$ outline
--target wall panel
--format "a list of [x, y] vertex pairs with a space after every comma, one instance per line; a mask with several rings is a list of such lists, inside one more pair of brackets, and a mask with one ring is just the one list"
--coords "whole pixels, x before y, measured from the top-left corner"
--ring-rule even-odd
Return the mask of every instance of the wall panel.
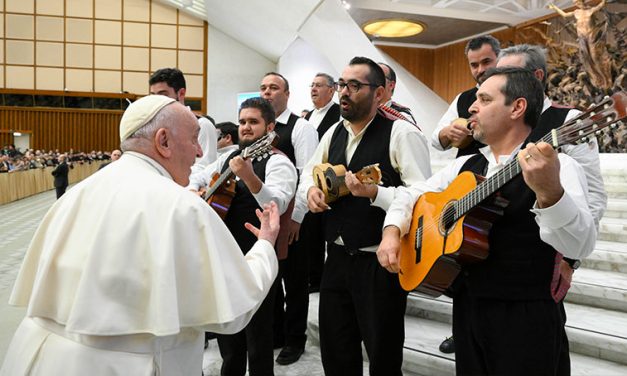
[[0, 130], [5, 131], [14, 130], [31, 131], [31, 149], [58, 149], [65, 152], [71, 149], [88, 152], [92, 150], [112, 150], [119, 147], [119, 123], [123, 111], [54, 109], [41, 108], [0, 107]]

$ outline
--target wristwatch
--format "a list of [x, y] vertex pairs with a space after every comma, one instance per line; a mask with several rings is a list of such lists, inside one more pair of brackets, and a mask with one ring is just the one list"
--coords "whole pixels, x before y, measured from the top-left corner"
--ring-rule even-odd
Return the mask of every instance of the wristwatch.
[[576, 259], [572, 259], [565, 257], [564, 256], [563, 260], [568, 263], [570, 267], [574, 270], [576, 270], [580, 267], [581, 263], [581, 260]]

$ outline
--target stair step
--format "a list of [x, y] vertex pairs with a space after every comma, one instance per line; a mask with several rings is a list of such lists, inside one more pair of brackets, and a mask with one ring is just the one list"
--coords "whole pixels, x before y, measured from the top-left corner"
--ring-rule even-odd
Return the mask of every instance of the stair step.
[[[571, 349], [571, 369], [573, 375], [627, 375], [627, 365], [604, 359], [615, 357], [620, 358], [622, 354], [627, 354], [623, 347], [626, 343], [627, 319], [623, 314], [606, 310], [575, 305], [566, 303], [568, 319], [567, 328]], [[450, 317], [452, 306], [450, 299], [445, 297], [435, 299], [411, 292], [408, 299], [408, 314], [405, 319], [406, 331], [403, 368], [405, 372], [423, 375], [455, 375], [454, 354], [444, 354], [439, 351], [439, 346], [443, 339], [452, 334], [451, 324], [408, 315], [410, 311], [427, 311], [417, 306], [422, 302], [437, 311], [440, 318], [447, 310]], [[319, 338], [318, 327], [318, 294], [311, 294], [308, 329], [309, 340], [317, 343]], [[603, 331], [615, 334], [613, 336], [602, 337]], [[580, 354], [573, 351], [580, 351], [591, 355]]]
[[597, 241], [595, 249], [592, 253], [582, 261], [582, 267], [599, 270], [627, 273], [627, 243], [623, 243], [606, 241]]
[[612, 198], [608, 200], [607, 207], [603, 217], [607, 218], [627, 218], [627, 199]]
[[618, 242], [627, 243], [627, 218], [611, 218], [605, 217], [601, 219], [599, 226], [599, 232], [598, 239], [600, 240]]
[[605, 181], [604, 183], [605, 189], [608, 194], [608, 197], [610, 198], [627, 199], [627, 181]]
[[617, 272], [581, 268], [574, 274], [572, 285], [566, 297], [566, 301], [574, 303], [624, 312], [627, 312], [627, 275]]
[[565, 306], [567, 317], [566, 329], [570, 345], [570, 351], [627, 365], [627, 316], [622, 312], [609, 310], [576, 304], [566, 303]]

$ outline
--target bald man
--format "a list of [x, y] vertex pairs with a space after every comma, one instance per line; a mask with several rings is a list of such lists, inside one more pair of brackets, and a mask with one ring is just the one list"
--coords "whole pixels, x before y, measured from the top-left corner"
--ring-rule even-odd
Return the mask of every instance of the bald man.
[[279, 220], [276, 204], [272, 203], [258, 213], [261, 223], [260, 229], [246, 225], [259, 238], [245, 257], [218, 215], [199, 197], [185, 189], [194, 159], [202, 155], [198, 140], [199, 125], [193, 114], [181, 104], [165, 96], [153, 95], [142, 98], [130, 105], [123, 115], [120, 126], [121, 147], [124, 153], [120, 160], [80, 183], [52, 207], [35, 234], [15, 284], [9, 304], [27, 307], [26, 316], [18, 328], [6, 356], [0, 375], [196, 375], [201, 373], [204, 332], [235, 333], [244, 328], [268, 292], [277, 273], [278, 265], [273, 246], [278, 232]]

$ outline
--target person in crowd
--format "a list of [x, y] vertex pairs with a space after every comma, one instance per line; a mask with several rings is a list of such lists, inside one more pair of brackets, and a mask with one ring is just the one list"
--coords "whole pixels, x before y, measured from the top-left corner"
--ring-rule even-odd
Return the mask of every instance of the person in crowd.
[[[150, 93], [164, 95], [174, 99], [185, 106], [186, 82], [183, 74], [178, 68], [163, 68], [154, 72], [149, 79]], [[196, 116], [200, 126], [199, 141], [203, 151], [203, 156], [198, 158], [192, 168], [192, 172], [198, 172], [217, 159], [217, 136], [214, 123], [207, 118]]]
[[[463, 144], [463, 140], [469, 137], [470, 131], [464, 122], [455, 122], [457, 118], [468, 119], [470, 116], [468, 109], [475, 99], [476, 93], [485, 73], [488, 69], [496, 66], [497, 61], [497, 57], [500, 51], [500, 42], [495, 38], [490, 35], [483, 35], [472, 39], [465, 45], [465, 54], [468, 60], [470, 71], [477, 84], [476, 86], [457, 95], [447, 110], [438, 123], [432, 135], [431, 140], [432, 146], [438, 150], [447, 150], [454, 144], [458, 145]], [[464, 155], [475, 154], [482, 145], [473, 139], [468, 145], [462, 148], [458, 148], [457, 157]]]
[[[369, 58], [355, 57], [343, 71], [337, 83], [342, 121], [330, 128], [322, 138], [313, 156], [303, 171], [298, 194], [307, 197], [308, 207], [312, 212], [324, 212], [325, 239], [327, 243], [327, 255], [320, 287], [319, 320], [321, 354], [325, 375], [361, 375], [363, 371], [362, 341], [368, 354], [370, 375], [401, 375], [404, 337], [404, 322], [407, 294], [400, 286], [398, 278], [380, 266], [375, 252], [380, 242], [386, 211], [396, 195], [399, 186], [409, 186], [423, 181], [431, 175], [430, 163], [427, 140], [415, 126], [404, 120], [394, 121], [377, 111], [385, 90], [385, 76], [380, 66]], [[346, 185], [352, 194], [341, 198], [329, 205], [325, 203], [324, 193], [313, 183], [312, 168], [319, 163], [342, 164], [349, 170], [345, 177]], [[383, 179], [380, 185], [364, 185], [351, 173], [373, 163], [379, 163]]]
[[384, 96], [381, 101], [380, 104], [384, 107], [390, 108], [400, 113], [406, 120], [415, 125], [416, 125], [416, 121], [412, 114], [411, 109], [396, 102], [392, 100], [396, 85], [396, 74], [392, 67], [385, 63], [380, 62], [379, 65], [384, 72], [386, 81]]
[[[190, 177], [190, 189], [197, 190], [208, 185], [216, 172], [224, 173], [229, 166], [238, 179], [234, 196], [224, 220], [227, 227], [245, 254], [254, 245], [254, 236], [244, 229], [245, 222], [256, 224], [255, 210], [271, 201], [276, 202], [279, 213], [283, 214], [287, 211], [296, 191], [297, 171], [289, 159], [281, 153], [273, 153], [264, 158], [259, 158], [244, 160], [240, 155], [240, 149], [228, 154], [224, 154], [214, 163], [209, 166], [202, 172], [194, 174]], [[218, 335], [218, 344], [223, 361], [221, 371], [222, 375], [246, 375], [248, 358], [248, 370], [250, 375], [273, 375], [273, 317], [275, 293], [272, 289], [244, 330], [232, 335]], [[249, 98], [241, 104], [239, 115], [239, 148], [244, 149], [275, 129], [275, 121], [274, 110], [269, 102], [261, 98]], [[273, 290], [279, 283], [278, 278]]]
[[[277, 288], [277, 295], [274, 319], [274, 348], [282, 348], [276, 360], [278, 364], [287, 365], [297, 361], [304, 351], [306, 340], [306, 332], [309, 297], [308, 298], [308, 278], [307, 255], [297, 250], [299, 246], [293, 243], [298, 239], [304, 216], [307, 210], [305, 201], [298, 198], [295, 202], [290, 224], [289, 237], [290, 248], [286, 259], [280, 260], [279, 275], [284, 284], [285, 292], [282, 287]], [[270, 72], [263, 77], [260, 86], [260, 96], [270, 102], [275, 112], [276, 120], [275, 132], [280, 136], [276, 147], [290, 159], [300, 174], [313, 153], [318, 143], [318, 138], [315, 128], [306, 120], [297, 116], [289, 110], [287, 106], [290, 93], [288, 80], [280, 74], [275, 72]]]
[[120, 159], [122, 153], [121, 151], [116, 149], [111, 152], [110, 161], [102, 164], [100, 166], [98, 169], [99, 170]]
[[202, 369], [204, 330], [233, 334], [244, 328], [268, 293], [279, 269], [273, 246], [279, 230], [277, 205], [273, 202], [257, 214], [260, 229], [247, 223], [246, 228], [258, 239], [245, 256], [222, 221], [208, 205], [184, 187], [188, 185], [191, 165], [203, 154], [196, 138], [200, 128], [194, 116], [180, 103], [162, 95], [150, 95], [137, 100], [127, 108], [120, 123], [121, 148], [125, 153], [116, 163], [81, 182], [50, 209], [35, 234], [15, 284], [9, 303], [27, 307], [26, 316], [15, 333], [0, 372], [1, 376], [26, 375], [199, 375]]
[[[314, 108], [306, 118], [317, 129], [320, 140], [329, 128], [340, 120], [340, 106], [332, 100], [336, 90], [336, 84], [334, 78], [330, 75], [326, 73], [317, 73], [310, 86], [310, 94]], [[325, 258], [325, 253], [326, 249], [322, 224], [322, 214], [309, 212], [304, 218], [300, 238], [302, 238], [301, 247], [305, 248], [303, 253], [308, 256], [309, 286], [309, 293], [318, 292]]]
[[398, 255], [401, 234], [407, 231], [414, 203], [422, 192], [444, 190], [460, 172], [469, 171], [489, 177], [502, 171], [512, 163], [520, 167], [522, 174], [516, 174], [498, 190], [498, 197], [509, 202], [502, 215], [493, 222], [489, 238], [489, 256], [485, 261], [461, 267], [464, 277], [458, 285], [453, 300], [453, 333], [455, 341], [457, 375], [493, 374], [524, 375], [535, 374], [565, 374], [569, 368], [568, 359], [561, 356], [565, 342], [564, 319], [559, 303], [552, 294], [551, 283], [559, 259], [557, 250], [570, 258], [579, 259], [592, 253], [597, 233], [594, 219], [588, 206], [586, 177], [583, 169], [568, 155], [556, 152], [549, 144], [529, 142], [542, 111], [544, 95], [542, 83], [527, 69], [515, 67], [489, 69], [477, 93], [477, 99], [470, 107], [470, 121], [473, 137], [487, 146], [480, 149], [479, 153], [458, 158], [424, 183], [412, 186], [397, 195], [388, 212], [389, 224], [384, 230], [383, 240], [377, 252], [380, 264], [393, 274], [399, 272]]
[[65, 154], [61, 154], [58, 159], [60, 163], [55, 167], [51, 173], [54, 177], [54, 186], [56, 190], [56, 196], [58, 200], [65, 192], [69, 184], [68, 176], [71, 165], [66, 161], [67, 157]]
[[218, 154], [218, 158], [224, 154], [229, 154], [235, 150], [239, 149], [238, 140], [238, 126], [231, 122], [224, 122], [216, 124], [216, 129], [218, 133], [217, 140]]

